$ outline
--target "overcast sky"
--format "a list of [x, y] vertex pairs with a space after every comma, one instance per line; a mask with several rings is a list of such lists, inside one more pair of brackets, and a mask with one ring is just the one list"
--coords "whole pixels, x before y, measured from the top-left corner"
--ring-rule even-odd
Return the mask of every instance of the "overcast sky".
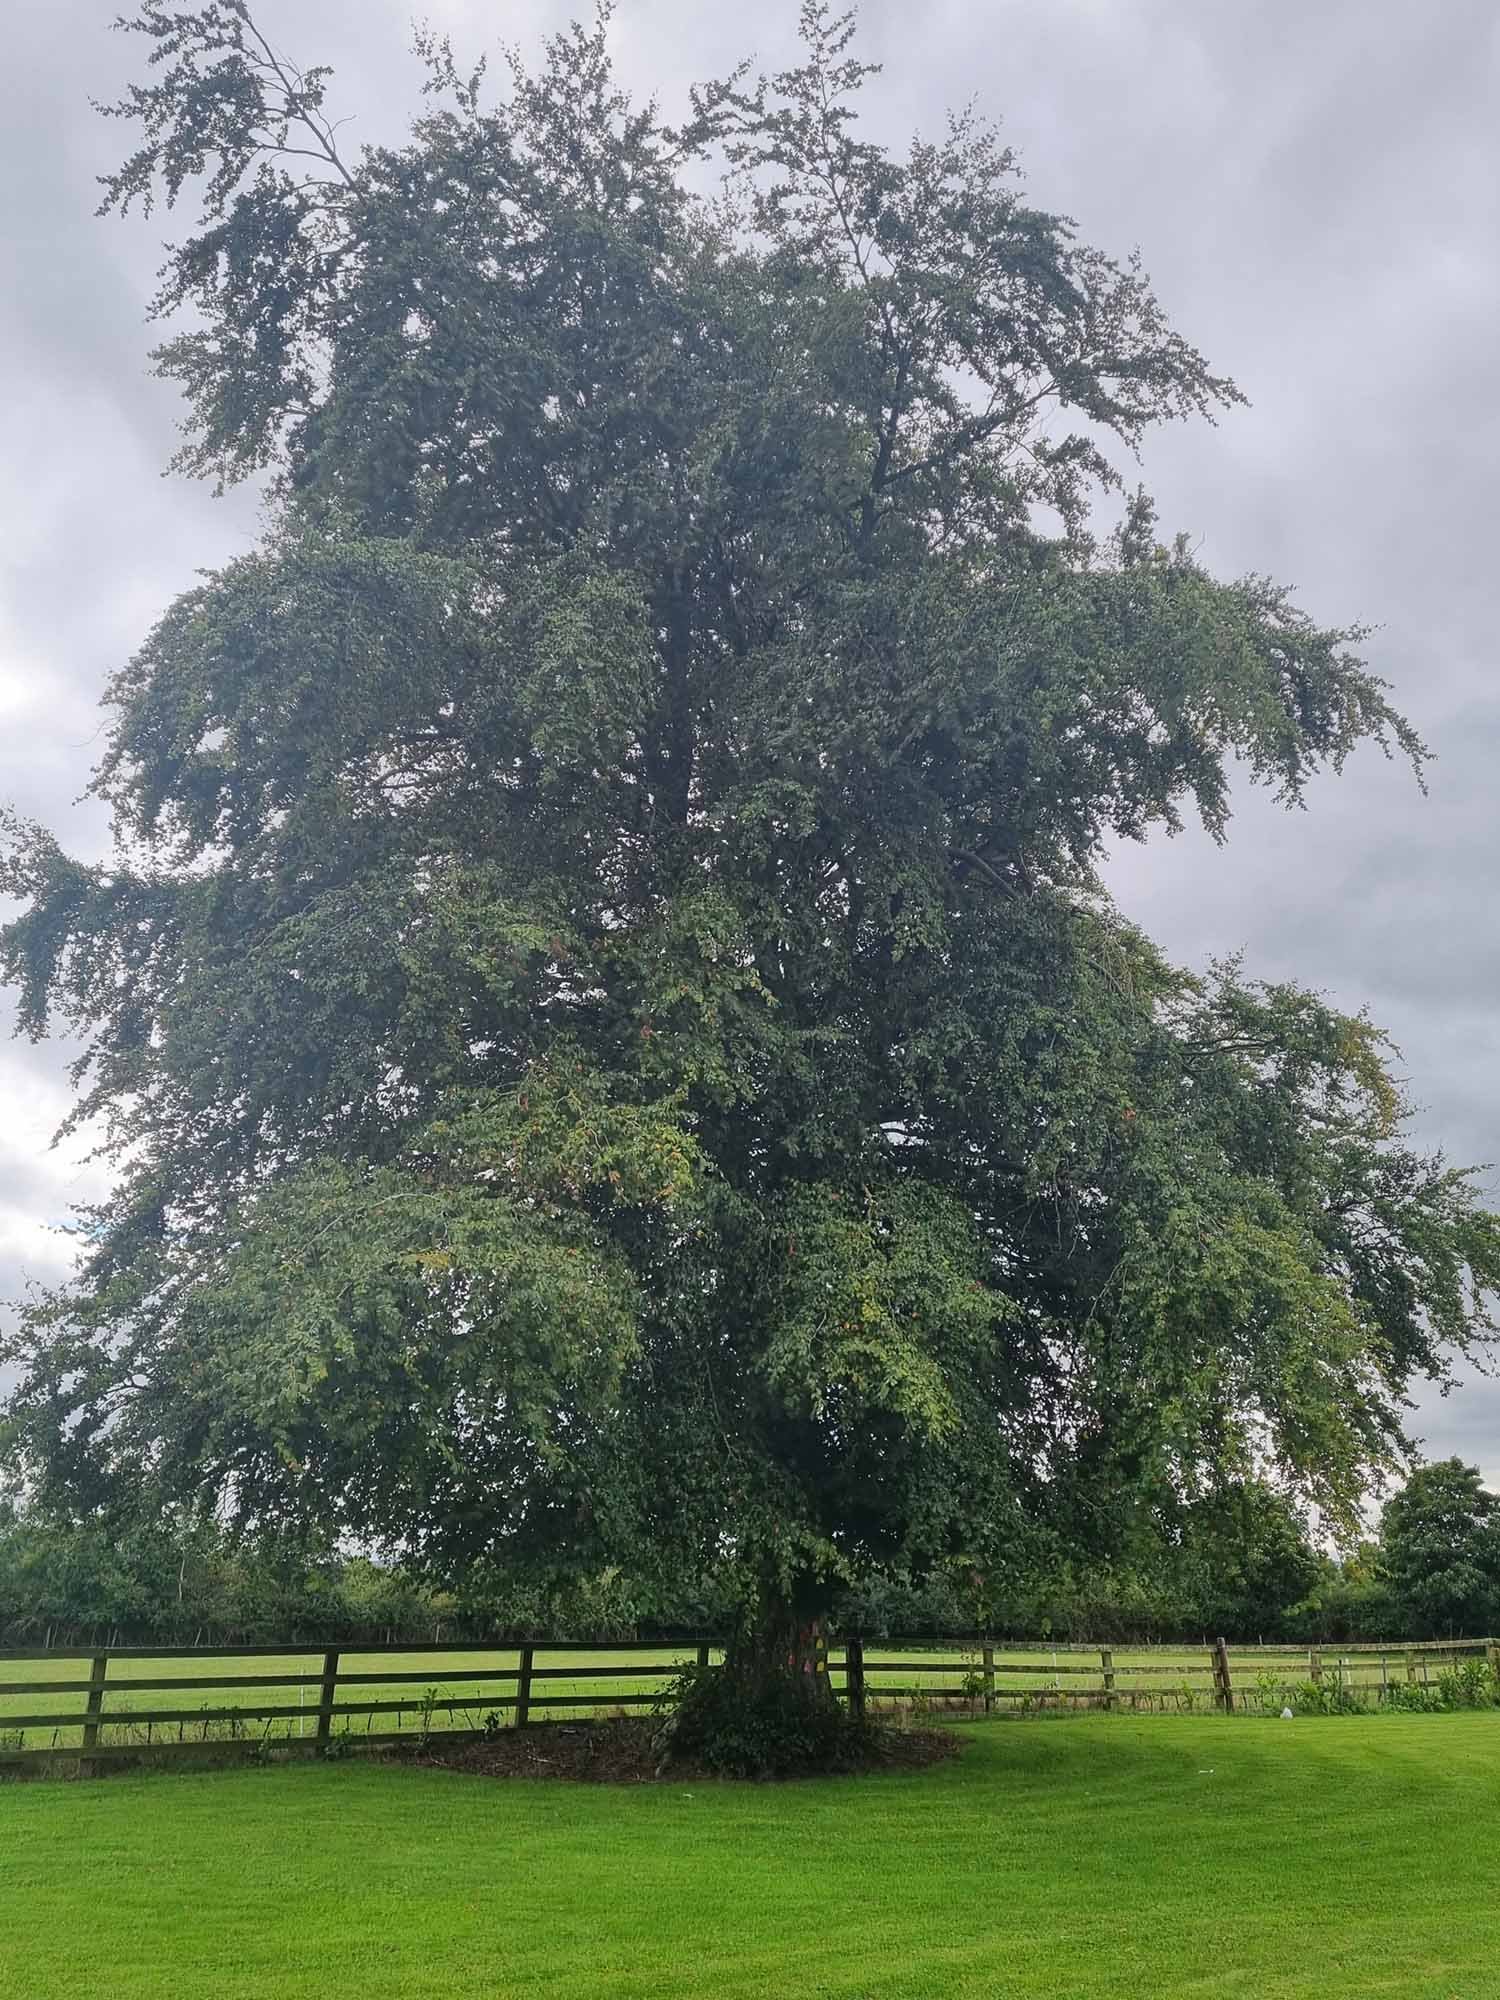
[[[1320, 620], [1376, 624], [1368, 654], [1438, 754], [1426, 800], [1405, 773], [1367, 751], [1290, 816], [1245, 791], [1224, 850], [1194, 832], [1121, 855], [1112, 885], [1127, 910], [1184, 963], [1243, 948], [1251, 972], [1298, 979], [1372, 1012], [1400, 1041], [1426, 1138], [1463, 1163], [1500, 1160], [1500, 936], [1493, 885], [1499, 716], [1495, 468], [1500, 465], [1500, 383], [1493, 372], [1500, 274], [1500, 9], [1482, 0], [1020, 0], [868, 0], [863, 48], [887, 66], [866, 123], [898, 142], [972, 94], [1020, 150], [1034, 200], [1077, 217], [1086, 238], [1120, 254], [1138, 245], [1176, 324], [1252, 397], [1219, 425], [1166, 432], [1148, 447], [1143, 469], [1169, 530], [1188, 529], [1219, 573], [1262, 570], [1293, 584]], [[144, 45], [107, 32], [117, 0], [12, 0], [0, 94], [0, 369], [7, 415], [0, 466], [0, 797], [46, 820], [78, 851], [100, 851], [105, 829], [77, 800], [100, 748], [99, 688], [197, 569], [222, 563], [256, 533], [254, 494], [221, 499], [160, 473], [174, 445], [175, 399], [149, 372], [143, 313], [166, 224], [93, 220], [95, 174], [116, 163], [123, 129], [95, 118], [87, 100], [117, 95]], [[527, 46], [574, 9], [523, 0], [259, 0], [258, 18], [300, 60], [334, 65], [333, 110], [353, 117], [346, 141], [398, 137], [412, 99], [409, 21], [415, 11], [475, 55], [500, 33]], [[0, 1041], [0, 1300], [65, 1267], [68, 1206], [97, 1185], [77, 1149], [47, 1150], [68, 1099], [62, 1051]], [[687, 82], [751, 53], [772, 68], [793, 53], [796, 0], [771, 0], [760, 13], [691, 0], [618, 0], [616, 37], [627, 81], [676, 105]], [[1423, 1404], [1414, 1424], [1434, 1456], [1458, 1451], [1500, 1485], [1500, 1388], [1483, 1381]]]

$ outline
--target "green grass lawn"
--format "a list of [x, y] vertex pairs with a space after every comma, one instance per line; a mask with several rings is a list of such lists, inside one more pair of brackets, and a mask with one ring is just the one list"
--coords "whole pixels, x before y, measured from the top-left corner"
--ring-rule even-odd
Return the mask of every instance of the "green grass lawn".
[[355, 1762], [0, 1785], [0, 1992], [17, 2000], [410, 2000], [699, 2000], [828, 2000], [1041, 2000], [1279, 2000], [1392, 1995], [1404, 2000], [1490, 2000], [1500, 1992], [1500, 1715], [1294, 1721], [1110, 1717], [969, 1726], [962, 1761], [926, 1773], [787, 1786], [563, 1787]]

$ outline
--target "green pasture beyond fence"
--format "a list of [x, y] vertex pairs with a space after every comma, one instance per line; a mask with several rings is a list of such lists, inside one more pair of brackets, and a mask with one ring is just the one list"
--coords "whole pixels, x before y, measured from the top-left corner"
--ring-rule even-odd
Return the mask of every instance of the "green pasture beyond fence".
[[[178, 1752], [219, 1754], [326, 1753], [405, 1742], [482, 1736], [498, 1728], [613, 1714], [660, 1704], [683, 1665], [719, 1658], [714, 1640], [678, 1643], [536, 1643], [489, 1646], [406, 1645], [162, 1648], [118, 1646], [0, 1653], [0, 1769], [64, 1760], [89, 1764]], [[865, 1707], [900, 1706], [963, 1714], [1090, 1708], [1165, 1712], [1273, 1710], [1301, 1684], [1332, 1685], [1373, 1706], [1397, 1686], [1435, 1682], [1443, 1672], [1477, 1659], [1500, 1673], [1500, 1641], [1485, 1639], [1423, 1644], [1373, 1643], [1309, 1649], [1288, 1646], [1111, 1648], [851, 1638], [831, 1643], [819, 1666], [840, 1698]]]

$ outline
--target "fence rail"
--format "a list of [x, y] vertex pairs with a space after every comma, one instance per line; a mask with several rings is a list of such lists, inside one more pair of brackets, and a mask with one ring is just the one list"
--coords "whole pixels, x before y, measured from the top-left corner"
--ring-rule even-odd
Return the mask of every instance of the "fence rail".
[[[387, 1644], [5, 1649], [0, 1658], [29, 1670], [0, 1683], [0, 1769], [75, 1759], [86, 1766], [161, 1753], [320, 1752], [442, 1737], [450, 1741], [500, 1728], [619, 1712], [658, 1704], [684, 1665], [717, 1658], [716, 1641], [697, 1638], [676, 1643], [551, 1641], [506, 1645]], [[837, 1696], [860, 1708], [902, 1703], [972, 1714], [1090, 1706], [1110, 1710], [1267, 1709], [1310, 1687], [1377, 1703], [1402, 1699], [1391, 1689], [1422, 1683], [1475, 1660], [1500, 1673], [1500, 1642], [1494, 1639], [1311, 1647], [1213, 1645], [1153, 1648], [1024, 1645], [987, 1640], [848, 1639], [832, 1642], [819, 1662]], [[241, 1673], [221, 1670], [230, 1659], [248, 1663]], [[135, 1672], [153, 1661], [175, 1671]], [[195, 1671], [203, 1661], [220, 1662], [220, 1671]], [[189, 1706], [182, 1698], [201, 1694], [211, 1699]]]

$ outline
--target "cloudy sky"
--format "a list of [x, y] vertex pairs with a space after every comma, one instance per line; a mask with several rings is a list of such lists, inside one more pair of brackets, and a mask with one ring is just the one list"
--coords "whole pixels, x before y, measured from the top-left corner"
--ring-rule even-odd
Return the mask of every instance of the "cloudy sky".
[[[1220, 424], [1162, 434], [1143, 464], [1168, 529], [1189, 529], [1217, 571], [1263, 570], [1292, 583], [1320, 619], [1375, 624], [1369, 654], [1438, 754], [1428, 797], [1371, 751], [1288, 816], [1245, 791], [1226, 849], [1194, 833], [1121, 855], [1113, 884], [1127, 910], [1186, 963], [1243, 947], [1252, 971], [1301, 980], [1369, 1010], [1398, 1037], [1426, 1137], [1461, 1162], [1500, 1160], [1500, 933], [1492, 885], [1500, 724], [1496, 470], [1500, 463], [1500, 387], [1493, 370], [1500, 281], [1500, 12], [1481, 0], [927, 0], [918, 31], [910, 0], [866, 0], [864, 49], [886, 67], [868, 120], [897, 142], [972, 94], [1021, 151], [1034, 200], [1078, 217], [1087, 238], [1119, 253], [1137, 245], [1177, 323], [1253, 400]], [[107, 31], [116, 0], [16, 0], [0, 84], [0, 369], [8, 415], [0, 458], [0, 797], [54, 824], [79, 851], [100, 851], [106, 829], [77, 799], [100, 748], [99, 688], [177, 591], [255, 535], [255, 495], [222, 499], [160, 474], [175, 442], [173, 395], [149, 376], [144, 315], [164, 224], [93, 220], [94, 175], [115, 163], [122, 131], [95, 118], [88, 100], [116, 95], [141, 46]], [[523, 0], [261, 0], [257, 17], [300, 60], [331, 62], [348, 141], [397, 136], [410, 103], [409, 18], [415, 11], [476, 55], [499, 34], [528, 45], [573, 9]], [[0, 1299], [64, 1267], [68, 1240], [55, 1227], [97, 1182], [76, 1148], [47, 1148], [67, 1101], [63, 1051], [0, 1041]], [[796, 0], [742, 10], [691, 0], [617, 0], [617, 41], [626, 78], [676, 104], [686, 83], [752, 53], [771, 68], [793, 52]], [[1479, 1381], [1421, 1407], [1415, 1425], [1434, 1455], [1458, 1450], [1500, 1485], [1500, 1387]]]

